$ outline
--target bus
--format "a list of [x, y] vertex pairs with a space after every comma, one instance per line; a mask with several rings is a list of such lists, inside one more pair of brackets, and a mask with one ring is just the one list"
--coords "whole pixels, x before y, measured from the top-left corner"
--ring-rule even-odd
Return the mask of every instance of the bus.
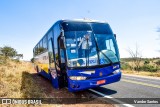
[[79, 19], [77, 20], [60, 20], [55, 23], [47, 32], [42, 38], [36, 45], [33, 50], [34, 62], [35, 68], [37, 73], [50, 80], [53, 87], [57, 89], [67, 87], [70, 92], [74, 92], [78, 91], [92, 88], [120, 81], [121, 76], [120, 63], [120, 59], [118, 47], [116, 39], [116, 35], [113, 32], [109, 24], [106, 22], [94, 20]]

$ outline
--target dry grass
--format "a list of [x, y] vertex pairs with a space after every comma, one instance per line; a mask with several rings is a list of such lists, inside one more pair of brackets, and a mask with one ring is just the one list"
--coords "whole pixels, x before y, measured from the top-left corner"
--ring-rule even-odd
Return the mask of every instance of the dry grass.
[[31, 76], [33, 72], [35, 72], [31, 63], [27, 62], [20, 62], [9, 60], [8, 59], [6, 64], [4, 64], [0, 65], [0, 97], [7, 98], [34, 98], [43, 97], [45, 96], [41, 93], [42, 91], [36, 84], [33, 77]]
[[[160, 61], [160, 59], [156, 58], [158, 59], [151, 59], [147, 58], [149, 59], [143, 59], [142, 60], [140, 64], [140, 67], [144, 66], [146, 64], [144, 64], [146, 60], [147, 60], [150, 62], [147, 64], [156, 68], [158, 68], [158, 70], [156, 72], [152, 71], [153, 72], [149, 71], [147, 71], [141, 70], [143, 71], [139, 70], [141, 71], [135, 71], [130, 69], [130, 68], [122, 70], [123, 73], [126, 74], [132, 74], [136, 75], [149, 76], [156, 77], [160, 77], [160, 66], [159, 66], [154, 62], [157, 62], [159, 59]], [[127, 63], [130, 67], [134, 68], [135, 66], [135, 65], [132, 60], [126, 60], [122, 59], [123, 61], [123, 62]]]
[[[5, 61], [6, 62], [2, 64], [1, 62], [0, 67], [0, 98], [40, 98], [45, 97], [45, 94], [44, 94], [42, 89], [37, 85], [36, 86], [36, 82], [33, 77], [35, 75], [36, 75], [34, 70], [32, 64], [28, 62], [21, 62], [10, 60], [9, 59]], [[11, 106], [16, 107], [30, 107], [34, 105], [0, 105], [0, 107], [2, 106], [5, 107], [5, 106], [7, 107]], [[40, 105], [43, 106], [45, 105]]]

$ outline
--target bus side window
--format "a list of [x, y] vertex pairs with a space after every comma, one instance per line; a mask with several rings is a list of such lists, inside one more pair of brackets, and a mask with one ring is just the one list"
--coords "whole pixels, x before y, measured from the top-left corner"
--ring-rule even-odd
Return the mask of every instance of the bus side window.
[[35, 56], [35, 47], [33, 50], [33, 56]]
[[42, 40], [41, 40], [39, 44], [39, 53], [43, 53], [44, 51]]
[[50, 39], [48, 45], [49, 58], [49, 62], [50, 68], [55, 68], [54, 60], [53, 49], [52, 43], [52, 39]]
[[60, 63], [59, 59], [58, 48], [58, 37], [60, 34], [60, 29], [59, 24], [56, 24], [53, 29], [53, 31], [54, 37], [53, 35], [54, 39], [54, 49], [55, 55], [56, 65], [57, 71], [59, 68], [59, 61]]
[[64, 49], [60, 49], [61, 62], [61, 63], [65, 63], [65, 58], [64, 53]]
[[56, 64], [59, 65], [58, 60], [59, 56], [58, 55], [58, 50], [56, 49], [54, 49], [55, 53], [55, 56]]
[[38, 42], [37, 49], [37, 54], [38, 56], [40, 52], [39, 51], [39, 44]]
[[47, 34], [43, 39], [43, 46], [45, 52], [47, 49]]
[[36, 44], [35, 51], [35, 56], [38, 55], [38, 46]]
[[57, 40], [58, 42], [58, 36], [59, 36], [61, 31], [60, 30], [59, 24], [57, 24], [56, 26], [55, 24], [54, 31], [54, 48], [58, 49], [58, 45]]

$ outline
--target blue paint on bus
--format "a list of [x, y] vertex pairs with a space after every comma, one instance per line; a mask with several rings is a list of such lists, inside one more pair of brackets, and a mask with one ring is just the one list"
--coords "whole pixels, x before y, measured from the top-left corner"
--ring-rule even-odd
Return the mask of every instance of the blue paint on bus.
[[59, 89], [57, 88], [68, 87], [69, 91], [73, 92], [100, 86], [113, 83], [119, 81], [121, 77], [120, 62], [118, 47], [117, 42], [112, 30], [108, 23], [104, 22], [89, 20], [60, 20], [55, 23], [47, 32], [34, 48], [33, 51], [35, 62], [37, 72], [47, 78], [51, 81], [53, 87]]

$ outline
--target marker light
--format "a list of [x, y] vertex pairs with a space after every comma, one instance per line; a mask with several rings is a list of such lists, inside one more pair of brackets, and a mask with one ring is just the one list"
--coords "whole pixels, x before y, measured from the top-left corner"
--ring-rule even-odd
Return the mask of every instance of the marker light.
[[83, 76], [70, 76], [69, 78], [72, 80], [85, 80], [87, 78]]

